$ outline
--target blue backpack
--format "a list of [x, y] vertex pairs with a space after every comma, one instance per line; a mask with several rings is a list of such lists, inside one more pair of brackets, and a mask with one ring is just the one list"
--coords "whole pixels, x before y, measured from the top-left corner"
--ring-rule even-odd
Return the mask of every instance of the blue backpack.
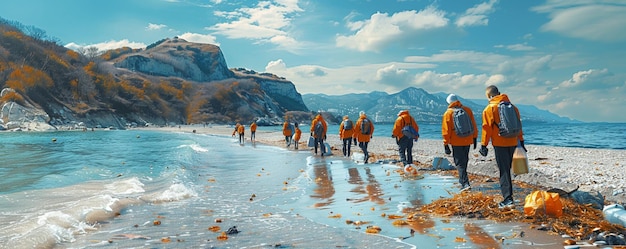
[[324, 130], [324, 128], [322, 123], [323, 122], [318, 120], [316, 124], [315, 123], [314, 133], [314, 137], [319, 139], [323, 138]]
[[[413, 128], [412, 123], [413, 122], [409, 122], [409, 124], [405, 125], [402, 129], [401, 131], [403, 135], [412, 139], [417, 139], [415, 138], [419, 137], [419, 133]], [[403, 121], [404, 123], [404, 120]]]

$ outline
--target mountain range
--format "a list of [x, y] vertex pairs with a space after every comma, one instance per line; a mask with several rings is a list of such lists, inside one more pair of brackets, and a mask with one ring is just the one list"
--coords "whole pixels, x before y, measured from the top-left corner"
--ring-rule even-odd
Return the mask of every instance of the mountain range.
[[[368, 93], [337, 95], [315, 94], [303, 94], [303, 100], [308, 108], [315, 111], [328, 112], [333, 113], [338, 116], [348, 115], [355, 118], [358, 117], [358, 112], [363, 111], [376, 122], [387, 123], [394, 122], [397, 117], [397, 113], [402, 110], [408, 110], [417, 121], [426, 122], [441, 122], [442, 115], [448, 107], [446, 100], [448, 93], [442, 93], [442, 92], [431, 94], [420, 88], [410, 87], [399, 92], [391, 94], [376, 91]], [[523, 121], [528, 122], [540, 122], [563, 123], [578, 122], [568, 118], [559, 116], [546, 110], [541, 110], [534, 106], [514, 103], [520, 111]], [[482, 111], [487, 104], [487, 100], [465, 99], [461, 96], [457, 96], [463, 105], [470, 107], [474, 112], [476, 120], [481, 120]]]

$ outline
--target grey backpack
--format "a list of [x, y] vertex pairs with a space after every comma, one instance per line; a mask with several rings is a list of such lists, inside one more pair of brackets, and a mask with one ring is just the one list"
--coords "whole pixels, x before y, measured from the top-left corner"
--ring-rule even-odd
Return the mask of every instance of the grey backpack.
[[522, 129], [522, 124], [513, 104], [503, 101], [498, 104], [499, 117], [499, 121], [498, 125], [499, 129], [499, 134], [501, 137], [505, 137], [509, 138], [518, 136]]
[[453, 117], [454, 129], [457, 136], [462, 137], [466, 137], [472, 135], [474, 132], [474, 127], [471, 121], [471, 118], [469, 114], [461, 107], [454, 107], [453, 110]]

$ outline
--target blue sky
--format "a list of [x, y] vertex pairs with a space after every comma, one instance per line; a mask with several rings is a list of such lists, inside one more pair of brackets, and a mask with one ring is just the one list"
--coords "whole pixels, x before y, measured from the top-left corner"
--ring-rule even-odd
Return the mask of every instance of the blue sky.
[[454, 93], [465, 98], [483, 98], [486, 85], [495, 84], [516, 103], [531, 104], [564, 116], [584, 121], [626, 122], [623, 108], [626, 104], [626, 0], [580, 0], [492, 1], [356, 0], [272, 0], [268, 1], [190, 0], [119, 0], [97, 1], [71, 0], [21, 0], [2, 2], [0, 17], [40, 28], [69, 48], [96, 46], [102, 50], [126, 46], [137, 48], [144, 47], [161, 39], [176, 36], [194, 42], [218, 44], [221, 48], [229, 67], [273, 73], [292, 81], [300, 93], [340, 94], [379, 91], [394, 93], [411, 86], [422, 88], [431, 93], [441, 92]]

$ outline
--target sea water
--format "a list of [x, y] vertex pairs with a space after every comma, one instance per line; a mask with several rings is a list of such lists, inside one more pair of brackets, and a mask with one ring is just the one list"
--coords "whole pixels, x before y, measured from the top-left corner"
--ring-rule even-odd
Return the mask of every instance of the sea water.
[[[602, 149], [613, 149], [626, 150], [626, 123], [535, 123], [529, 122], [523, 124], [523, 128], [525, 144], [542, 145], [565, 147], [593, 148]], [[441, 134], [441, 123], [423, 122], [418, 122], [420, 138], [427, 139], [442, 139]], [[393, 124], [385, 123], [374, 123], [375, 127], [373, 137], [390, 137], [392, 133]], [[329, 125], [328, 132], [331, 134], [338, 134], [339, 125]], [[305, 124], [301, 124], [303, 133], [307, 132], [310, 127]], [[478, 138], [480, 143], [481, 133], [480, 121], [478, 121]], [[269, 129], [280, 130], [280, 127], [273, 127]]]
[[[327, 157], [314, 156], [308, 148], [297, 150], [252, 143], [248, 140], [241, 146], [235, 138], [200, 134], [133, 130], [116, 131], [20, 133], [12, 132], [0, 133], [0, 248], [259, 248], [263, 247], [296, 248], [424, 248], [441, 247], [472, 248], [493, 247], [494, 240], [476, 240], [476, 238], [493, 238], [495, 233], [508, 236], [519, 231], [524, 225], [508, 223], [504, 226], [482, 220], [424, 218], [424, 222], [413, 227], [393, 226], [388, 215], [403, 215], [434, 199], [449, 197], [458, 190], [457, 178], [423, 173], [419, 178], [408, 179], [395, 172], [398, 166], [382, 164], [358, 164], [348, 158], [335, 155]], [[525, 238], [507, 240], [507, 247], [514, 248], [532, 243]], [[218, 236], [230, 228], [236, 228], [240, 233], [228, 235], [228, 240], [219, 240]], [[365, 234], [366, 227], [377, 225], [383, 230], [377, 235]]]

